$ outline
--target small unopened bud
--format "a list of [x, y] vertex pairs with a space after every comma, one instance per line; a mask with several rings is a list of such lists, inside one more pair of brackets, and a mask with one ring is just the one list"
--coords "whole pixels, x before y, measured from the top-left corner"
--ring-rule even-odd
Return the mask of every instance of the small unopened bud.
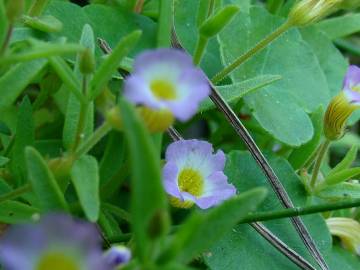
[[326, 219], [326, 223], [328, 227], [331, 234], [336, 236], [340, 238], [342, 243], [345, 248], [359, 255], [360, 255], [360, 223], [354, 219], [341, 217], [334, 217]]
[[199, 29], [199, 31], [200, 35], [205, 36], [203, 37], [209, 38], [214, 36], [220, 32], [231, 20], [234, 16], [239, 10], [238, 6], [233, 5], [229, 5], [227, 6], [226, 6], [218, 12], [213, 16], [208, 19], [203, 23]]
[[174, 117], [172, 113], [170, 111], [166, 110], [156, 110], [146, 107], [142, 106], [137, 108], [138, 111], [145, 124], [149, 131], [154, 133], [157, 132], [162, 132], [169, 128], [170, 126], [174, 121]]
[[121, 131], [123, 127], [123, 123], [119, 107], [115, 106], [114, 107], [107, 111], [106, 114], [106, 120], [114, 129], [119, 130]]
[[302, 0], [294, 5], [289, 14], [288, 19], [288, 23], [295, 26], [304, 26], [318, 21], [335, 11], [338, 6], [343, 0]]
[[95, 69], [95, 61], [94, 56], [92, 52], [89, 48], [86, 48], [82, 53], [81, 51], [80, 57], [79, 68], [81, 73], [85, 75], [92, 74]]
[[6, 14], [8, 19], [11, 24], [15, 22], [18, 17], [20, 17], [22, 14], [24, 10], [24, 0], [10, 0], [7, 5]]
[[353, 111], [357, 109], [357, 106], [350, 103], [344, 92], [342, 91], [330, 101], [330, 102], [325, 113], [324, 120], [324, 133], [326, 138], [330, 140], [337, 140], [343, 136], [347, 121]]
[[129, 262], [131, 258], [131, 251], [127, 247], [120, 245], [114, 245], [104, 253], [104, 257], [107, 265], [110, 269], [114, 269]]

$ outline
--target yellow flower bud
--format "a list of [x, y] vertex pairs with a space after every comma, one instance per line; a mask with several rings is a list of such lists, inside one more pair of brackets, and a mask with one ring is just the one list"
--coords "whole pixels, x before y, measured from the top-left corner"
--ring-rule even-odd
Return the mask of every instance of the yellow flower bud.
[[304, 26], [318, 21], [324, 17], [335, 11], [337, 5], [343, 1], [341, 0], [302, 0], [294, 5], [290, 12], [288, 17], [288, 21], [291, 25], [298, 26]]
[[93, 54], [89, 48], [86, 48], [80, 55], [79, 68], [81, 73], [85, 75], [92, 74], [95, 69], [95, 59]]
[[327, 139], [332, 140], [336, 140], [342, 137], [345, 129], [346, 123], [352, 112], [358, 108], [358, 106], [350, 103], [344, 91], [341, 91], [338, 95], [333, 98], [330, 102], [325, 113], [324, 120], [324, 132]]
[[146, 107], [142, 106], [137, 108], [138, 111], [141, 117], [144, 121], [147, 127], [150, 132], [162, 132], [169, 128], [170, 126], [174, 121], [174, 117], [172, 113], [168, 110], [165, 109], [161, 110], [156, 110]]

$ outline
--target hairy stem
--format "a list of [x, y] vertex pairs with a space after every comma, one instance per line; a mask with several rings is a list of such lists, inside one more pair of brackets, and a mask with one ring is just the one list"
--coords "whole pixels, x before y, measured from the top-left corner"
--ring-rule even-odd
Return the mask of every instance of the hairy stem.
[[318, 176], [323, 159], [327, 151], [330, 144], [330, 140], [326, 140], [319, 149], [317, 157], [315, 163], [310, 182], [310, 187], [312, 191], [315, 188]]

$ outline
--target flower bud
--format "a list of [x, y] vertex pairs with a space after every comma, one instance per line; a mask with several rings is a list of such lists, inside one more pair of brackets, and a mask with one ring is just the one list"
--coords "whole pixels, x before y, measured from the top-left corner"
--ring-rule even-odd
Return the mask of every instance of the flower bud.
[[288, 23], [295, 26], [304, 26], [316, 22], [325, 17], [336, 10], [336, 8], [343, 0], [302, 0], [294, 5], [289, 14], [288, 19]]
[[121, 131], [123, 127], [123, 123], [119, 107], [118, 106], [114, 106], [114, 107], [107, 111], [106, 114], [106, 120], [114, 129], [119, 130]]
[[199, 31], [200, 35], [205, 36], [203, 37], [209, 38], [214, 36], [220, 32], [231, 20], [236, 14], [239, 10], [238, 6], [232, 5], [228, 5], [222, 9], [213, 16], [209, 18], [203, 23], [199, 29]]
[[137, 109], [140, 115], [149, 131], [154, 133], [157, 132], [164, 132], [174, 121], [174, 117], [172, 113], [168, 110], [165, 109], [161, 110], [157, 110], [142, 106], [141, 106], [137, 108]]
[[11, 24], [23, 13], [24, 9], [24, 0], [12, 0], [8, 1], [6, 13], [8, 19]]
[[326, 220], [326, 223], [329, 229], [331, 234], [336, 236], [340, 238], [342, 243], [345, 248], [359, 255], [360, 255], [360, 223], [354, 219], [341, 217], [334, 217]]
[[324, 118], [324, 133], [326, 138], [330, 140], [336, 140], [342, 137], [345, 129], [346, 123], [353, 111], [357, 109], [357, 107], [349, 102], [344, 92], [341, 92], [336, 96], [332, 99], [326, 110]]
[[114, 245], [104, 253], [105, 260], [107, 264], [111, 269], [115, 269], [120, 266], [130, 261], [131, 257], [131, 252], [127, 247], [120, 245]]
[[95, 69], [95, 61], [94, 56], [92, 52], [89, 48], [87, 48], [82, 52], [80, 53], [80, 57], [79, 68], [81, 73], [85, 75], [92, 74]]

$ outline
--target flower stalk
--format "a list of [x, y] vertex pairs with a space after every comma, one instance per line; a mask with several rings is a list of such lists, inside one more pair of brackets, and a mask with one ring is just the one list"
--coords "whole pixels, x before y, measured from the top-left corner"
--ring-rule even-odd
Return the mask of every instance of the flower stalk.
[[315, 163], [310, 182], [310, 189], [313, 190], [316, 186], [317, 181], [321, 166], [323, 160], [331, 142], [330, 140], [326, 139], [326, 140], [321, 146], [318, 151], [318, 154]]

